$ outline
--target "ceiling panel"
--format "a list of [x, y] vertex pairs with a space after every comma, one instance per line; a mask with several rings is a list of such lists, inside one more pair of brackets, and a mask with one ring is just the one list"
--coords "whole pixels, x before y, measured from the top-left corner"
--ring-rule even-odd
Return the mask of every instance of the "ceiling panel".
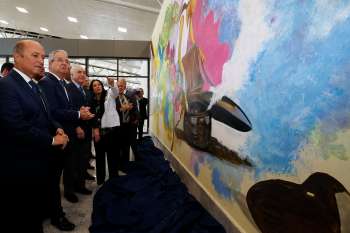
[[[72, 39], [79, 39], [81, 35], [85, 35], [90, 39], [105, 39], [128, 40], [150, 40], [154, 25], [157, 18], [160, 7], [161, 0], [63, 0], [0, 0], [0, 20], [8, 21], [9, 25], [0, 24], [0, 27], [5, 27], [29, 31]], [[30, 13], [24, 14], [17, 11], [16, 6], [25, 7]], [[72, 16], [78, 19], [79, 23], [72, 23], [67, 20], [67, 16]], [[127, 33], [118, 32], [118, 27], [124, 27], [128, 29]], [[41, 27], [49, 28], [49, 32], [44, 32], [39, 29]]]

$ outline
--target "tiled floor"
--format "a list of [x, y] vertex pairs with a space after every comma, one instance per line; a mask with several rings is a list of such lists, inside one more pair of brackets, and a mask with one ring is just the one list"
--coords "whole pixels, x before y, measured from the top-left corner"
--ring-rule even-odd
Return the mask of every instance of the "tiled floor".
[[[83, 195], [77, 194], [79, 198], [79, 203], [71, 203], [62, 198], [62, 205], [68, 219], [76, 225], [75, 229], [69, 232], [74, 233], [88, 233], [89, 231], [88, 229], [91, 223], [91, 219], [92, 205], [93, 197], [97, 189], [97, 183], [94, 181], [86, 181], [86, 186], [88, 189], [93, 191], [93, 195]], [[59, 233], [64, 232], [59, 230], [50, 224], [50, 220], [46, 220], [43, 225], [44, 225], [44, 233]], [[95, 172], [89, 169], [89, 173], [92, 174]], [[62, 191], [62, 186], [61, 189]], [[63, 193], [62, 196], [63, 198]]]

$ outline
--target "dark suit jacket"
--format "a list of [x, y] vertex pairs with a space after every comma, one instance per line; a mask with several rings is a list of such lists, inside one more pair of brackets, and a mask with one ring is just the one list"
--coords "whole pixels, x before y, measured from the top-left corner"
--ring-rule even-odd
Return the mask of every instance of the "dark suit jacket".
[[60, 83], [57, 78], [50, 73], [47, 73], [44, 78], [40, 79], [39, 85], [44, 92], [49, 103], [52, 115], [56, 121], [57, 121], [62, 125], [65, 132], [70, 138], [70, 139], [74, 139], [76, 136], [75, 129], [78, 125], [79, 119], [79, 115], [77, 110], [73, 110], [73, 107], [69, 98], [68, 100], [64, 89]]
[[[73, 110], [78, 111], [83, 106], [88, 106], [88, 98], [89, 98], [88, 94], [84, 89], [85, 95], [83, 94], [73, 82], [70, 82], [66, 87], [68, 93], [70, 98], [71, 106]], [[90, 121], [87, 121], [79, 120], [78, 125], [84, 130], [86, 139], [91, 140], [92, 133], [92, 129], [90, 125]]]
[[147, 112], [148, 99], [143, 97], [143, 98], [139, 100], [139, 105], [140, 119], [142, 119], [143, 120], [148, 118], [148, 110]]
[[17, 180], [35, 182], [47, 175], [47, 162], [49, 161], [51, 144], [56, 130], [55, 126], [49, 117], [43, 106], [40, 98], [38, 94], [34, 92], [27, 82], [14, 70], [10, 73], [8, 78], [0, 80], [0, 142], [2, 165], [0, 172], [1, 182], [6, 181], [5, 176], [10, 181]]
[[[125, 94], [126, 99], [127, 97], [128, 102], [133, 104], [133, 107], [130, 111], [129, 109], [130, 121], [127, 123], [137, 124], [138, 121], [140, 117], [139, 112], [137, 108], [137, 104], [135, 96], [135, 92], [132, 90], [127, 90]], [[120, 119], [121, 124], [125, 123], [123, 121], [122, 113], [120, 109], [121, 108], [121, 104], [119, 96], [116, 99], [116, 106]]]

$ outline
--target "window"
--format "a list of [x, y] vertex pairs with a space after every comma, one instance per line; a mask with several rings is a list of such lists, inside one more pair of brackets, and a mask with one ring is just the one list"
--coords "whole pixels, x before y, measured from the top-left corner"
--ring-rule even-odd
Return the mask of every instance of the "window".
[[0, 68], [3, 64], [4, 63], [6, 62], [6, 58], [4, 57], [0, 57]]
[[119, 76], [121, 77], [140, 76], [144, 76], [144, 77], [148, 76], [148, 63], [146, 59], [141, 60], [137, 59], [120, 59], [119, 62]]
[[117, 67], [117, 59], [89, 59], [89, 65], [88, 72], [89, 76], [118, 76]]

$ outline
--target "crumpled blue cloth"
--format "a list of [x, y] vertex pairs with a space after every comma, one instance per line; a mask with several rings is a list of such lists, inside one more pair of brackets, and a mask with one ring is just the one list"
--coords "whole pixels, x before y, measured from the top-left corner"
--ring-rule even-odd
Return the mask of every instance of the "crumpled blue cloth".
[[212, 233], [225, 233], [224, 228], [189, 194], [187, 189], [176, 174], [171, 169], [168, 161], [165, 160], [163, 152], [154, 146], [151, 138], [145, 138], [138, 146], [138, 156], [136, 161], [128, 163], [126, 167], [127, 176], [116, 177], [107, 181], [97, 192], [93, 201], [92, 224], [89, 229], [91, 233]]

